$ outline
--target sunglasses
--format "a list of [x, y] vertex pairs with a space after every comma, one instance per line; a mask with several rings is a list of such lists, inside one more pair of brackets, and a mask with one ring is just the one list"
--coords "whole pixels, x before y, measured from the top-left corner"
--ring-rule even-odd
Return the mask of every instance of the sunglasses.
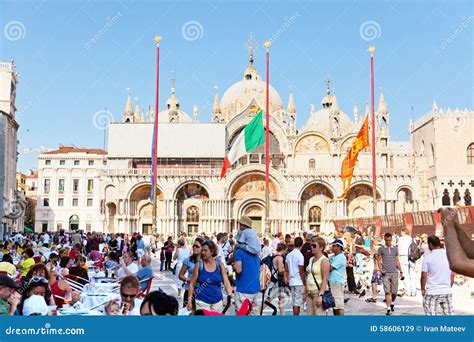
[[47, 279], [43, 277], [39, 276], [35, 276], [30, 279], [29, 284], [41, 282], [42, 283], [48, 284], [49, 283]]
[[129, 294], [125, 294], [121, 292], [120, 295], [125, 298], [129, 298], [132, 299], [136, 297], [138, 295], [136, 294], [132, 294], [134, 295]]
[[311, 244], [311, 248], [316, 248], [319, 246], [316, 244]]

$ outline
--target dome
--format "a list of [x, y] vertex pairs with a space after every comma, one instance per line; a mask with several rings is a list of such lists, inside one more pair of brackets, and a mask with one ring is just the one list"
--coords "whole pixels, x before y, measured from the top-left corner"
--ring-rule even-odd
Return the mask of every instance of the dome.
[[[191, 118], [188, 114], [181, 110], [177, 110], [178, 116], [178, 123], [190, 123], [194, 121]], [[169, 123], [169, 117], [170, 119], [169, 112], [171, 110], [166, 109], [158, 113], [158, 122], [161, 123]]]
[[[249, 64], [245, 70], [243, 80], [233, 84], [227, 89], [223, 95], [220, 103], [220, 107], [222, 114], [222, 118], [227, 122], [247, 108], [254, 99], [257, 104], [260, 108], [265, 109], [266, 105], [266, 83], [262, 80], [253, 63], [254, 61], [252, 53], [249, 59]], [[277, 91], [270, 85], [269, 88], [269, 102], [270, 114], [283, 110], [284, 108], [282, 101]]]
[[[229, 121], [235, 116], [241, 113], [251, 102], [254, 98], [260, 108], [265, 109], [266, 99], [266, 83], [258, 79], [245, 79], [230, 86], [226, 91], [222, 97], [220, 106], [224, 120]], [[269, 102], [270, 114], [284, 109], [282, 101], [277, 91], [270, 85], [269, 88]]]
[[[328, 135], [332, 134], [331, 133], [331, 124], [330, 120], [331, 110], [330, 108], [323, 108], [317, 111], [312, 112], [310, 117], [306, 124], [302, 130], [303, 132], [308, 131], [318, 131]], [[343, 112], [339, 110], [339, 122], [340, 128], [342, 133], [346, 133], [351, 132], [354, 128], [354, 124], [350, 118]]]

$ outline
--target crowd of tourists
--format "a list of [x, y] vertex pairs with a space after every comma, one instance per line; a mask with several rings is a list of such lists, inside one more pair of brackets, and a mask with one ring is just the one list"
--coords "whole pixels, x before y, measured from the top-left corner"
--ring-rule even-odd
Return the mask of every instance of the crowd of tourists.
[[[269, 310], [275, 314], [285, 315], [289, 302], [293, 316], [304, 312], [308, 315], [344, 315], [346, 303], [354, 297], [364, 298], [368, 306], [383, 300], [386, 316], [395, 313], [397, 297], [422, 295], [424, 312], [428, 315], [453, 315], [452, 290], [454, 278], [442, 240], [436, 236], [423, 235], [412, 237], [405, 227], [399, 235], [386, 233], [379, 239], [350, 227], [339, 229], [330, 234], [307, 232], [261, 236], [253, 230], [251, 218], [244, 216], [238, 220], [238, 230], [233, 234], [225, 233], [188, 235], [184, 233], [177, 237], [159, 235], [86, 233], [80, 231], [33, 234], [17, 233], [0, 242], [0, 315], [47, 315], [83, 313], [114, 315], [174, 315], [178, 314], [211, 315], [225, 314], [232, 306], [236, 315], [259, 315]], [[161, 273], [174, 272], [178, 297], [159, 291], [150, 291], [155, 276], [151, 264], [153, 259], [157, 259]], [[378, 299], [379, 291], [383, 291], [384, 299]], [[97, 303], [97, 297], [103, 297], [103, 301]]]

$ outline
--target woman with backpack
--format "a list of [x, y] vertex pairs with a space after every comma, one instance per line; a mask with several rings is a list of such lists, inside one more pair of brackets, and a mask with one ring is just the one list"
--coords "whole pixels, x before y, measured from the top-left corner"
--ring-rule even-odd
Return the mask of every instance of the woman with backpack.
[[[271, 277], [271, 283], [268, 292], [268, 296], [265, 301], [265, 304], [268, 305], [277, 297], [279, 301], [279, 307], [280, 315], [285, 315], [285, 298], [290, 297], [288, 285], [288, 274], [285, 270], [285, 257], [287, 253], [288, 249], [287, 245], [284, 243], [278, 243], [276, 250], [276, 254], [273, 256], [269, 256], [266, 258], [271, 258], [271, 265], [270, 269]], [[265, 263], [264, 259], [261, 261]]]
[[[223, 283], [228, 296], [232, 295], [233, 289], [231, 286], [224, 266], [216, 262], [215, 258], [217, 255], [217, 246], [214, 242], [207, 240], [202, 244], [200, 257], [197, 261], [193, 271], [189, 286], [188, 297], [188, 303], [187, 307], [189, 311], [201, 309], [206, 309], [211, 311], [220, 312], [223, 310], [223, 298], [221, 288]], [[193, 296], [195, 296], [195, 309], [193, 306]]]
[[326, 242], [323, 238], [317, 237], [312, 239], [311, 245], [313, 256], [312, 256], [306, 269], [307, 275], [306, 285], [307, 297], [307, 315], [325, 315], [326, 313], [323, 307], [323, 295], [328, 287], [328, 281], [330, 269], [330, 265], [328, 260], [324, 253], [326, 246]]

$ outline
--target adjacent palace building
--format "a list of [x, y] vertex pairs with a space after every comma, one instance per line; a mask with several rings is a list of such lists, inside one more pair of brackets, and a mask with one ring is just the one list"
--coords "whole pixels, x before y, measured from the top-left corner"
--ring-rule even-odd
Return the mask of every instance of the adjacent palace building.
[[[226, 153], [239, 133], [255, 114], [255, 108], [265, 108], [265, 84], [255, 67], [252, 53], [241, 80], [229, 87], [220, 99], [216, 91], [212, 111], [212, 123], [199, 123], [197, 106], [191, 116], [184, 112], [173, 85], [165, 109], [159, 112], [157, 233], [233, 231], [236, 227], [236, 220], [243, 215], [251, 216], [256, 231], [265, 232], [265, 207], [264, 147], [243, 158], [229, 171], [224, 179], [220, 179], [220, 169]], [[317, 107], [311, 105], [309, 121], [298, 131], [296, 127], [297, 109], [292, 93], [286, 106], [277, 91], [270, 85], [270, 141], [271, 165], [269, 222], [271, 233], [305, 230], [326, 231], [334, 229], [332, 220], [338, 218], [372, 216], [371, 151], [361, 152], [349, 194], [343, 201], [337, 198], [342, 192], [340, 166], [369, 108], [360, 111], [355, 105], [352, 117], [341, 110], [327, 80], [327, 90]], [[153, 205], [150, 201], [151, 149], [153, 126], [153, 109], [146, 114], [137, 107], [133, 110], [129, 93], [122, 121], [109, 124], [108, 151], [62, 146], [56, 150], [43, 153], [39, 156], [38, 195], [35, 230], [79, 229], [112, 232], [151, 232]], [[434, 103], [431, 111], [418, 121], [409, 125], [410, 141], [391, 141], [390, 136], [390, 113], [382, 93], [376, 109], [377, 163], [377, 211], [379, 215], [434, 209], [442, 205], [471, 205], [471, 194], [474, 190], [474, 112], [467, 110], [442, 110]]]

